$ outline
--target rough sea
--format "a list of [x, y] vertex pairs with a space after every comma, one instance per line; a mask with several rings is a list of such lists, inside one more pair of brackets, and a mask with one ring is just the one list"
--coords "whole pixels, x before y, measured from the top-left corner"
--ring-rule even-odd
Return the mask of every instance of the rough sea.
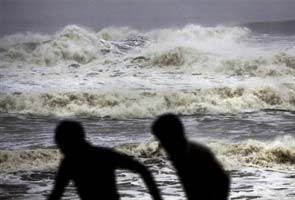
[[[150, 133], [150, 126], [157, 115], [168, 112], [179, 114], [185, 125], [187, 137], [210, 147], [230, 175], [232, 180], [230, 199], [295, 200], [295, 35], [291, 33], [285, 34], [272, 34], [256, 32], [252, 27], [259, 27], [259, 24], [205, 26], [197, 24], [188, 24], [177, 28], [158, 28], [147, 30], [138, 30], [134, 28], [118, 26], [110, 26], [97, 30], [80, 25], [68, 25], [53, 34], [44, 34], [32, 32], [4, 35], [0, 39], [0, 199], [12, 200], [43, 199], [50, 193], [55, 173], [61, 156], [53, 141], [54, 129], [59, 120], [67, 118], [81, 121], [86, 129], [88, 139], [93, 144], [113, 148], [139, 159], [151, 170], [165, 199], [186, 199], [173, 169], [164, 152]], [[118, 170], [117, 175], [121, 197], [126, 200], [151, 199], [140, 177], [127, 171]], [[74, 185], [70, 185], [65, 194], [64, 199], [77, 199]]]

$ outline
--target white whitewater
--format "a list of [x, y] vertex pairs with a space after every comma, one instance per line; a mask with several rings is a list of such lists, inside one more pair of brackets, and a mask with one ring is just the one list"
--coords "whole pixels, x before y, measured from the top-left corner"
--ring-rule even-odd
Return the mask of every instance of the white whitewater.
[[142, 32], [125, 27], [113, 27], [103, 29], [97, 32], [71, 24], [52, 36], [31, 33], [6, 36], [0, 39], [0, 56], [1, 78], [0, 111], [12, 113], [29, 113], [37, 115], [55, 115], [60, 116], [79, 115], [122, 118], [137, 117], [149, 117], [165, 112], [174, 112], [187, 115], [201, 113], [232, 113], [273, 109], [295, 110], [295, 49], [293, 36], [282, 36], [254, 35], [248, 28], [219, 26], [215, 27], [204, 27], [197, 25], [188, 25], [180, 29], [162, 29], [146, 32]]

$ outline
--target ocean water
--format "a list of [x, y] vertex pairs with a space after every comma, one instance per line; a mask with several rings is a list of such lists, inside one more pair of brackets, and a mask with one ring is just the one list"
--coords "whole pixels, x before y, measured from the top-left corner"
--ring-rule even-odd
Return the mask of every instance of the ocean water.
[[[115, 26], [102, 28], [97, 31], [85, 26], [69, 25], [52, 34], [42, 34], [33, 32], [5, 35], [0, 40], [0, 133], [0, 199], [44, 199], [50, 192], [55, 171], [61, 157], [52, 140], [54, 128], [60, 119], [71, 118], [81, 121], [86, 128], [88, 138], [93, 144], [110, 147], [138, 158], [150, 168], [158, 183], [165, 199], [184, 199], [184, 195], [173, 168], [165, 157], [165, 153], [151, 136], [150, 126], [155, 116], [168, 112], [176, 113], [182, 116], [189, 138], [209, 146], [232, 177], [230, 199], [272, 199], [295, 200], [295, 194], [295, 54], [295, 35], [289, 32], [285, 34], [256, 33], [249, 25], [231, 26], [220, 25], [212, 26], [205, 26], [197, 24], [190, 24], [177, 28], [162, 28], [146, 30]], [[150, 199], [146, 189], [138, 176], [127, 171], [118, 171], [118, 182], [122, 199]], [[65, 199], [73, 199], [77, 198], [74, 188], [71, 184], [65, 195]], [[281, 22], [289, 25], [293, 22]]]

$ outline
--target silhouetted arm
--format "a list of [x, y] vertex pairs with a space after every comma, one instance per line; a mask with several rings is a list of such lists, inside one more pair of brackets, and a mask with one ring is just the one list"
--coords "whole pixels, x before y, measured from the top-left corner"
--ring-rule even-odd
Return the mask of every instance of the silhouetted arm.
[[66, 171], [66, 166], [64, 162], [63, 160], [59, 168], [56, 178], [55, 184], [51, 194], [50, 195], [48, 199], [49, 200], [56, 200], [60, 199], [63, 193], [65, 188], [69, 181], [69, 177]]
[[119, 157], [118, 158], [119, 167], [122, 168], [128, 169], [138, 173], [141, 175], [149, 190], [153, 199], [158, 200], [162, 200], [160, 193], [153, 178], [151, 174], [144, 165], [143, 165], [137, 161], [128, 156], [120, 154], [122, 155]]
[[143, 178], [151, 193], [151, 194], [155, 200], [160, 200], [162, 199], [159, 191], [154, 180], [152, 175], [151, 174], [144, 166], [140, 164], [137, 168], [137, 171]]

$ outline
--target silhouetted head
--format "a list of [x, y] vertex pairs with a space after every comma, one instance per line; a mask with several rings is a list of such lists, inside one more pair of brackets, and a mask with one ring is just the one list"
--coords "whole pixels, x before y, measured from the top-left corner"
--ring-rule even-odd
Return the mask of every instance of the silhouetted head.
[[65, 121], [60, 122], [56, 128], [55, 131], [55, 139], [56, 143], [63, 153], [66, 155], [79, 151], [79, 147], [81, 147], [86, 143], [84, 130], [82, 126], [79, 122], [67, 120], [63, 120]]
[[184, 133], [184, 128], [181, 121], [180, 120], [175, 114], [168, 113], [160, 116], [156, 119], [152, 126], [152, 132], [160, 141], [163, 147], [169, 151], [173, 151], [179, 148], [184, 147], [187, 143]]

